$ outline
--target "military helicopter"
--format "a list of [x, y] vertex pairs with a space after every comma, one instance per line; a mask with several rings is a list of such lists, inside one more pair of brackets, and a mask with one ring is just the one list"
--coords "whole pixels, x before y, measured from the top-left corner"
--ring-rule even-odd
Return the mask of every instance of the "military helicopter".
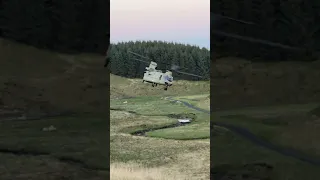
[[[144, 68], [147, 70], [144, 73], [143, 79], [143, 83], [151, 83], [153, 87], [160, 85], [164, 85], [165, 86], [164, 90], [167, 90], [169, 86], [172, 86], [173, 82], [172, 71], [182, 74], [193, 76], [197, 77], [202, 78], [202, 76], [197, 75], [180, 71], [179, 69], [183, 69], [178, 66], [179, 65], [170, 64], [171, 66], [170, 70], [166, 70], [165, 74], [162, 70], [157, 70], [157, 63], [153, 61], [149, 58], [141, 55], [137, 53], [131, 51], [127, 51], [131, 54], [139, 57], [143, 59], [134, 58], [134, 60], [146, 63], [147, 64], [149, 64], [149, 67]], [[167, 64], [168, 66], [167, 62], [163, 64]]]

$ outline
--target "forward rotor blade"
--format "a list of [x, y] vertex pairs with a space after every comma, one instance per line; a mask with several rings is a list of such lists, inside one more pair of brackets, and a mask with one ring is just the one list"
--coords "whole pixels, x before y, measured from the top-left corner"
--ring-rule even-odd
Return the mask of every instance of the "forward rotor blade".
[[130, 53], [145, 59], [150, 60], [152, 60], [150, 58], [146, 57], [134, 52], [130, 51], [127, 51]]
[[134, 58], [133, 57], [134, 60], [146, 63], [148, 63], [146, 64], [151, 63], [140, 59]]
[[183, 72], [177, 70], [175, 71], [181, 74], [184, 74], [197, 77], [202, 78], [202, 76], [197, 75], [189, 73]]

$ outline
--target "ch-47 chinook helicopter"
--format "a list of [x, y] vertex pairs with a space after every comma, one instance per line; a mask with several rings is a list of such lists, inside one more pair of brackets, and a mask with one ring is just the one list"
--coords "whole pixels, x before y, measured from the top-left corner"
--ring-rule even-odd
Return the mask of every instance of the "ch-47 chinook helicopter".
[[134, 52], [128, 51], [130, 53], [143, 59], [134, 58], [134, 60], [135, 60], [149, 64], [149, 67], [144, 68], [147, 70], [144, 73], [143, 79], [143, 83], [151, 83], [153, 87], [157, 86], [158, 85], [163, 85], [165, 86], [164, 90], [167, 90], [169, 86], [172, 86], [173, 82], [173, 78], [172, 73], [173, 71], [178, 73], [188, 75], [197, 77], [202, 78], [202, 76], [197, 75], [180, 71], [179, 69], [183, 69], [177, 65], [171, 64], [171, 66], [170, 70], [166, 70], [166, 72], [164, 72], [161, 70], [157, 70], [157, 63], [146, 57]]

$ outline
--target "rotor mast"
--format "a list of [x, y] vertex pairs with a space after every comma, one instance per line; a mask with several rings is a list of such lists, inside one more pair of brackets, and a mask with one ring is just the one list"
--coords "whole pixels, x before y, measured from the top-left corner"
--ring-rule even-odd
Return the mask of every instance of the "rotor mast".
[[157, 65], [157, 63], [152, 61], [151, 60], [149, 67], [146, 67], [146, 70], [151, 71], [156, 71]]

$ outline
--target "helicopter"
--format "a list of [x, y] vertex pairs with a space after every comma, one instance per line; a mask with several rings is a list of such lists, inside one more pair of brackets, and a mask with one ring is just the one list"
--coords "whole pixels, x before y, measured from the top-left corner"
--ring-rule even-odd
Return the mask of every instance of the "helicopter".
[[[173, 78], [172, 73], [173, 71], [178, 73], [188, 75], [197, 77], [202, 78], [202, 76], [197, 75], [180, 71], [179, 69], [183, 69], [177, 65], [171, 64], [171, 66], [170, 70], [166, 70], [166, 72], [164, 72], [161, 70], [157, 70], [157, 63], [153, 61], [149, 58], [141, 55], [137, 53], [131, 51], [127, 51], [131, 54], [139, 57], [143, 59], [134, 58], [134, 60], [146, 63], [147, 64], [149, 64], [150, 65], [144, 69], [146, 69], [144, 73], [143, 80], [142, 82], [145, 83], [151, 83], [153, 88], [154, 87], [159, 85], [163, 85], [165, 86], [164, 90], [165, 90], [169, 89], [167, 88], [173, 85]], [[165, 63], [165, 64], [169, 65], [166, 63]]]

